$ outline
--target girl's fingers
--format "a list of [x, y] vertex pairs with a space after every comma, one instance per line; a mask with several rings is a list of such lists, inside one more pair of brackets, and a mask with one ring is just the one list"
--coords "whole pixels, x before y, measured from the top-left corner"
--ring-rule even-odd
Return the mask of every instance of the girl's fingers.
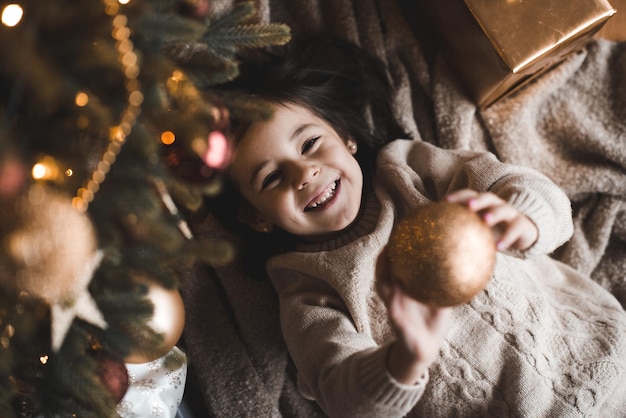
[[451, 325], [451, 321], [453, 309], [452, 307], [447, 307], [443, 308], [436, 308], [436, 310], [431, 318], [431, 328], [434, 334], [442, 338], [447, 334]]
[[454, 203], [465, 204], [473, 211], [476, 212], [484, 211], [493, 207], [504, 205], [506, 202], [494, 193], [488, 192], [479, 193], [479, 192], [469, 189], [461, 189], [463, 190], [456, 191], [446, 196], [446, 201]]
[[507, 223], [512, 221], [519, 216], [519, 212], [515, 208], [503, 202], [498, 205], [494, 206], [490, 206], [482, 215], [485, 222], [488, 226], [492, 227], [500, 223], [505, 222]]
[[498, 196], [492, 193], [484, 193], [478, 194], [467, 202], [470, 209], [477, 212], [489, 209], [493, 207], [498, 207], [506, 204], [506, 202]]
[[496, 246], [499, 251], [503, 251], [508, 249], [512, 247], [520, 238], [521, 233], [520, 228], [520, 222], [513, 222], [508, 224], [502, 235], [498, 239]]
[[445, 197], [446, 201], [454, 203], [465, 204], [471, 210], [479, 214], [490, 228], [491, 227], [497, 240], [497, 246], [500, 251], [513, 247], [520, 250], [524, 250], [532, 246], [537, 239], [538, 235], [537, 229], [534, 223], [516, 209], [494, 193], [488, 192], [484, 192], [480, 193], [470, 189], [463, 189], [450, 193]]
[[464, 189], [450, 194], [445, 198], [451, 202], [455, 202], [467, 205], [473, 211], [479, 213], [487, 225], [493, 229], [497, 242], [497, 249], [501, 251], [511, 248], [522, 250], [529, 248], [537, 239], [537, 229], [533, 223], [512, 206], [495, 194], [490, 192], [480, 193], [468, 189]]
[[534, 244], [538, 237], [537, 229], [532, 221], [523, 216], [519, 216], [508, 224], [506, 229], [503, 234], [498, 240], [497, 247], [500, 251], [508, 249], [512, 247], [522, 251], [528, 249]]
[[503, 251], [513, 246], [519, 247], [519, 242], [525, 233], [530, 233], [526, 230], [528, 226], [524, 221], [524, 217], [515, 209], [509, 205], [501, 205], [490, 209], [482, 215], [487, 225], [493, 228], [498, 227], [496, 232], [497, 248], [499, 251]]
[[452, 203], [466, 203], [472, 198], [478, 196], [478, 192], [470, 189], [463, 189], [451, 193], [445, 196], [445, 200]]
[[407, 299], [408, 297], [398, 290], [398, 294], [394, 296], [394, 302], [390, 311], [390, 318], [396, 331], [397, 335], [410, 352], [416, 353], [418, 358], [425, 360], [432, 361], [439, 351], [442, 340], [448, 332], [451, 325], [452, 307], [443, 308], [426, 306], [415, 301]]

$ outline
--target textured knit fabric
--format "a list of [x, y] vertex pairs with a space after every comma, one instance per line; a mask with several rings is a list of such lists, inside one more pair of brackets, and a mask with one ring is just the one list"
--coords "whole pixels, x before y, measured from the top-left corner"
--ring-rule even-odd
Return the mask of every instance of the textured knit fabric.
[[[330, 417], [465, 416], [573, 417], [580, 416], [626, 416], [626, 313], [614, 297], [593, 281], [547, 255], [572, 236], [571, 205], [563, 192], [544, 176], [530, 169], [501, 163], [490, 153], [444, 150], [420, 141], [397, 140], [380, 151], [374, 188], [357, 223], [340, 238], [321, 244], [302, 244], [296, 251], [272, 258], [267, 267], [279, 297], [282, 331], [298, 371], [298, 387], [305, 397], [315, 399]], [[513, 255], [498, 254], [493, 278], [484, 291], [469, 303], [455, 308], [451, 328], [441, 350], [441, 355], [421, 381], [412, 386], [397, 383], [386, 370], [385, 360], [392, 335], [384, 307], [375, 290], [374, 273], [377, 256], [387, 242], [394, 223], [418, 205], [441, 199], [448, 192], [463, 188], [494, 192], [522, 211], [539, 227], [539, 239], [526, 253]]]

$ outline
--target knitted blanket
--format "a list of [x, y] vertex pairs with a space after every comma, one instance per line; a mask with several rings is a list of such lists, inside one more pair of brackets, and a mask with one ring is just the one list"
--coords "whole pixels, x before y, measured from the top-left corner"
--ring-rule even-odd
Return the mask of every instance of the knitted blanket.
[[[258, 0], [259, 20], [287, 23], [295, 34], [319, 32], [353, 41], [377, 55], [387, 63], [394, 86], [394, 108], [397, 119], [413, 137], [447, 148], [488, 149], [504, 161], [533, 167], [544, 173], [565, 190], [572, 202], [576, 230], [571, 240], [553, 255], [589, 275], [612, 293], [626, 307], [626, 93], [626, 44], [595, 39], [582, 51], [507, 98], [482, 111], [471, 101], [442, 58], [418, 12], [417, 0]], [[224, 268], [199, 267], [189, 273], [181, 288], [186, 307], [187, 321], [182, 344], [190, 360], [189, 391], [196, 394], [204, 410], [199, 416], [234, 417], [306, 417], [323, 416], [315, 404], [302, 398], [296, 390], [296, 377], [281, 337], [276, 300], [270, 284], [244, 275], [236, 262]], [[195, 234], [214, 237], [226, 234], [212, 218], [191, 221]], [[229, 0], [215, 1], [215, 9], [228, 7]]]

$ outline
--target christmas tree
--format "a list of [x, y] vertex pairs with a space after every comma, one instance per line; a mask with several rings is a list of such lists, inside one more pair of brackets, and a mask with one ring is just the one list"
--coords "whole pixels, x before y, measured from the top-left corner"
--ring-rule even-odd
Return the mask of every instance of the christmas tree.
[[157, 330], [151, 321], [155, 312], [150, 289], [166, 290], [175, 303], [181, 271], [199, 261], [213, 265], [228, 262], [234, 251], [228, 242], [195, 238], [181, 213], [201, 207], [205, 195], [220, 193], [220, 172], [228, 163], [228, 120], [233, 108], [210, 88], [236, 78], [238, 70], [238, 51], [283, 44], [289, 40], [289, 28], [279, 24], [256, 24], [254, 4], [241, 1], [221, 10], [209, 0], [82, 0], [21, 0], [3, 8], [0, 32], [0, 238], [0, 417], [56, 416], [116, 417], [116, 404], [123, 395], [124, 362], [131, 358], [153, 359], [175, 345], [178, 330]]

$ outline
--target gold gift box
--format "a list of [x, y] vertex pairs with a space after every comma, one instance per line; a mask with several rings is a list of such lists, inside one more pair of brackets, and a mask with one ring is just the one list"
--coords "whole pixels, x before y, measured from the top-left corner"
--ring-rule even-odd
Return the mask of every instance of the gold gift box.
[[515, 91], [532, 79], [553, 67], [571, 53], [581, 49], [616, 11], [607, 0], [419, 0], [427, 18], [433, 23], [448, 61], [456, 72], [474, 101], [481, 107], [487, 107], [499, 99]]

